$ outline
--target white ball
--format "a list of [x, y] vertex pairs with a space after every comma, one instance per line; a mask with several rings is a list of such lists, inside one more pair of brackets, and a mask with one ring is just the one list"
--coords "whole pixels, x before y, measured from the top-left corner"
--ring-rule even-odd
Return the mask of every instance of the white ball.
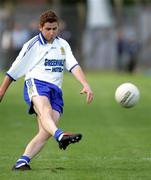
[[121, 85], [117, 87], [115, 94], [115, 98], [118, 103], [123, 107], [128, 108], [135, 106], [139, 100], [140, 96], [140, 94], [139, 90], [134, 84], [130, 83], [125, 83], [121, 84]]

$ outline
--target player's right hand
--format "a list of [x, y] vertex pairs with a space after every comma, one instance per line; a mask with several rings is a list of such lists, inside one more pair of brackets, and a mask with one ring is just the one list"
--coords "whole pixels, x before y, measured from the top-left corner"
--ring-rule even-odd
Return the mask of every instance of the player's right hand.
[[5, 94], [7, 89], [11, 83], [12, 83], [13, 79], [6, 75], [1, 85], [0, 86], [0, 102], [1, 102]]
[[3, 93], [1, 86], [0, 89], [0, 103], [2, 100], [4, 95], [4, 91]]

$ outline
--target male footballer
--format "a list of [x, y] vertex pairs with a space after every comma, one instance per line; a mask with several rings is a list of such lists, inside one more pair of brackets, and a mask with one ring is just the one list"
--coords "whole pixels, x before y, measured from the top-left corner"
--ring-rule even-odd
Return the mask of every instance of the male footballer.
[[65, 68], [73, 74], [83, 87], [81, 94], [85, 93], [87, 94], [86, 99], [89, 104], [93, 99], [93, 93], [86, 79], [84, 74], [77, 61], [73, 55], [70, 47], [68, 43], [63, 39], [57, 36], [59, 29], [59, 22], [58, 18], [55, 13], [49, 10], [41, 14], [40, 18], [39, 27], [39, 34], [31, 39], [26, 43], [23, 46], [19, 54], [14, 62], [10, 68], [7, 72], [5, 77], [0, 87], [0, 100], [1, 102], [8, 88], [12, 82], [25, 75], [24, 90], [24, 99], [29, 106], [29, 114], [36, 114], [38, 126], [39, 130], [35, 137], [29, 142], [24, 152], [13, 167], [13, 170], [31, 170], [29, 163], [32, 158], [43, 148], [47, 140], [52, 136], [55, 138], [59, 145], [59, 148], [65, 150], [69, 144], [75, 143], [81, 140], [83, 134], [77, 133], [66, 133], [61, 129], [57, 127], [60, 116], [63, 112], [63, 107], [64, 105], [62, 93], [62, 89], [63, 73]]

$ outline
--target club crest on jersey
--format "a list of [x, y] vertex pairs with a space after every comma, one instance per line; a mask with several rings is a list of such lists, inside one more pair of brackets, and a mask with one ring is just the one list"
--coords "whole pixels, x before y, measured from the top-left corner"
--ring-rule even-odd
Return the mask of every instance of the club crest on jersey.
[[60, 48], [61, 52], [61, 55], [65, 55], [65, 51], [63, 47]]

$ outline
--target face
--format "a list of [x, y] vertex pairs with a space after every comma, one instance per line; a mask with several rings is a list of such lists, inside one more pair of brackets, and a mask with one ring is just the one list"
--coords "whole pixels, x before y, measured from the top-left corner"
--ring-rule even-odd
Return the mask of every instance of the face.
[[57, 36], [59, 27], [57, 22], [50, 23], [48, 22], [46, 23], [42, 26], [39, 27], [41, 28], [39, 28], [44, 37], [48, 42], [52, 42], [55, 37]]

